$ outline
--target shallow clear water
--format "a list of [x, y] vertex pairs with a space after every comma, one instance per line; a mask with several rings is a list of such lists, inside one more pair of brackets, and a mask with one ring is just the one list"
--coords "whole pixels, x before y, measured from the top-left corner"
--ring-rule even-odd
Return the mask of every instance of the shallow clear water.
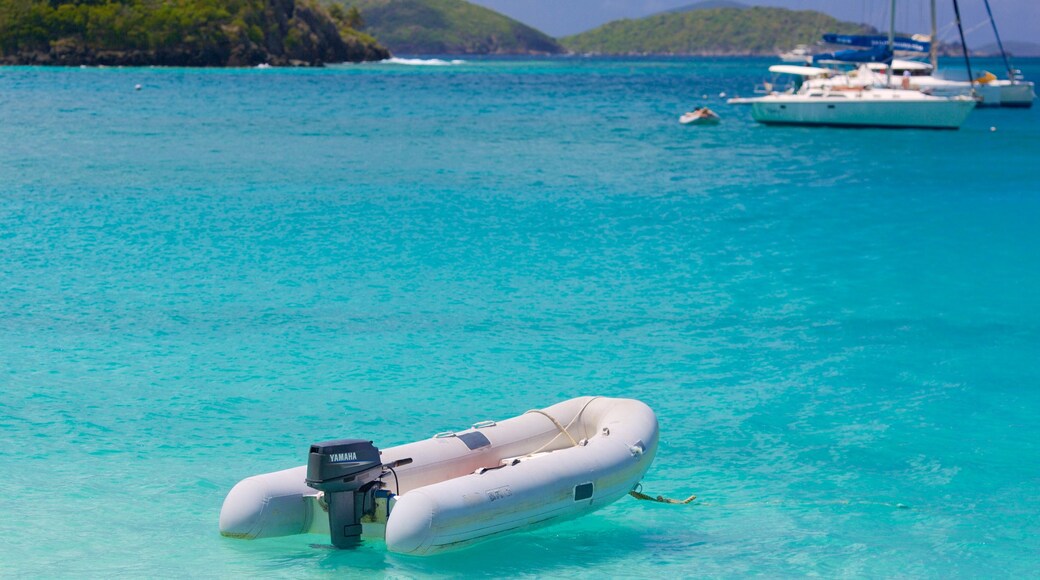
[[[725, 106], [718, 93], [747, 94], [770, 61], [748, 60], [486, 60], [450, 66], [361, 65], [316, 70], [0, 69], [0, 493], [0, 576], [674, 576], [1013, 576], [1034, 575], [1040, 563], [1040, 424], [1035, 420], [1040, 397], [1040, 110], [977, 110], [958, 132], [769, 128], [752, 123], [747, 109]], [[220, 538], [215, 526], [223, 496], [241, 477], [302, 464], [309, 442], [359, 436], [388, 447], [583, 394], [639, 397], [658, 412], [663, 441], [643, 487], [651, 493], [699, 499], [685, 508], [624, 500], [583, 519], [432, 559], [398, 556], [371, 542], [355, 553], [329, 550], [321, 536], [250, 542]], [[676, 118], [700, 101], [725, 117], [716, 128], [681, 127]], [[1040, 60], [1019, 62], [1028, 77], [1040, 80]]]

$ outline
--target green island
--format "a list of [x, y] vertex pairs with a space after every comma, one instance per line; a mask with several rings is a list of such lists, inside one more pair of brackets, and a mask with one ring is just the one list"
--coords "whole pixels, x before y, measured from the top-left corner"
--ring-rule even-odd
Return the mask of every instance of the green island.
[[571, 52], [585, 54], [623, 55], [636, 54], [731, 56], [775, 55], [778, 51], [787, 50], [799, 44], [810, 44], [818, 40], [823, 33], [830, 32], [841, 34], [874, 34], [876, 29], [867, 25], [844, 22], [817, 11], [795, 11], [779, 8], [739, 7], [702, 8], [698, 4], [687, 10], [666, 12], [639, 19], [629, 19], [614, 21], [584, 33], [561, 38], [560, 42]]
[[638, 19], [618, 20], [580, 34], [557, 39], [494, 11], [463, 0], [0, 0], [0, 64], [171, 66], [320, 66], [326, 63], [384, 60], [392, 53], [421, 55], [528, 54], [678, 55], [729, 56], [772, 55], [800, 44], [814, 44], [823, 33], [860, 34], [877, 33], [872, 26], [843, 22], [820, 12], [746, 6], [732, 0], [711, 0]]
[[349, 11], [328, 9], [312, 0], [0, 0], [0, 64], [66, 65], [251, 66], [266, 64], [277, 66], [315, 66], [330, 62], [377, 60], [387, 58], [390, 53], [370, 36], [351, 27]]
[[393, 52], [401, 54], [555, 54], [565, 52], [564, 48], [553, 38], [531, 27], [489, 9], [461, 0], [329, 0], [358, 8], [364, 17], [365, 30], [377, 38]]

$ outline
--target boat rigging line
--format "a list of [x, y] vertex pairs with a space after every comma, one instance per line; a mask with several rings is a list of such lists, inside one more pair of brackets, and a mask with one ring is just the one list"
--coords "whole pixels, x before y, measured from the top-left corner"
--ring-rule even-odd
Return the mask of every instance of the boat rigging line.
[[1007, 54], [1002, 43], [990, 6], [989, 0], [984, 0], [985, 7], [999, 48], [1006, 68], [1008, 72], [1008, 79], [1014, 82], [1015, 78], [1014, 70], [1011, 65]]
[[972, 96], [975, 96], [974, 86], [975, 80], [971, 69], [971, 65], [961, 19], [958, 0], [953, 0], [953, 4], [955, 13], [955, 19], [959, 33], [962, 46], [962, 50], [968, 74], [968, 81]]

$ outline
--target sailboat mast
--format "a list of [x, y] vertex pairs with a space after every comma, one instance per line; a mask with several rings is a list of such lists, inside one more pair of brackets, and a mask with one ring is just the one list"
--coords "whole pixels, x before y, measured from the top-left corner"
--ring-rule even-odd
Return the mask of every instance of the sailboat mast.
[[892, 82], [891, 76], [894, 57], [893, 45], [894, 43], [895, 16], [896, 0], [891, 0], [890, 11], [890, 25], [888, 39], [888, 47], [889, 57], [887, 71], [887, 86], [892, 87]]
[[985, 5], [989, 19], [991, 23], [996, 39], [999, 48], [1008, 72], [1008, 76], [1009, 80], [1014, 81], [1014, 72], [1000, 38], [990, 6], [989, 0], [984, 0]]
[[930, 4], [931, 10], [931, 31], [929, 57], [933, 72], [937, 69], [937, 47], [938, 49], [936, 10], [936, 0], [931, 0]]
[[968, 74], [969, 84], [971, 88], [971, 91], [974, 95], [974, 78], [972, 72], [964, 33], [961, 20], [958, 0], [953, 0], [953, 4], [955, 13], [955, 18], [958, 29], [963, 51], [965, 61]]

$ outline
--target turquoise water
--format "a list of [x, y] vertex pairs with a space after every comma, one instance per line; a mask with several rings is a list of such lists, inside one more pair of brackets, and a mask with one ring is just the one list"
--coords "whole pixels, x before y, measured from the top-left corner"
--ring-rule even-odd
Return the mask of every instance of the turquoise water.
[[[1040, 565], [1040, 388], [1040, 110], [977, 110], [958, 132], [769, 128], [752, 123], [748, 110], [725, 106], [718, 93], [748, 94], [768, 60], [471, 60], [455, 67], [366, 65], [316, 70], [0, 69], [0, 566], [0, 576], [364, 577], [537, 576], [1035, 576]], [[583, 519], [432, 559], [392, 555], [376, 541], [355, 552], [332, 551], [321, 536], [247, 542], [220, 538], [216, 521], [224, 494], [243, 476], [300, 465], [311, 441], [360, 436], [387, 447], [584, 394], [638, 397], [657, 411], [663, 436], [657, 460], [643, 483], [648, 493], [699, 499], [684, 508], [624, 500]], [[725, 117], [717, 128], [682, 128], [676, 118], [701, 101]], [[1019, 62], [1028, 77], [1040, 81], [1040, 60]]]

